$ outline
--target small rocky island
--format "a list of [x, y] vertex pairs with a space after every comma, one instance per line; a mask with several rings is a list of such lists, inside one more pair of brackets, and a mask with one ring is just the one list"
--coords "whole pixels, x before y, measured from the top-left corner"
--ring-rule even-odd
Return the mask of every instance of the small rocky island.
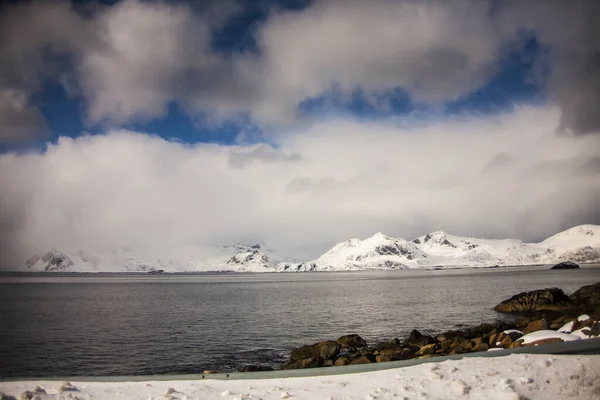
[[[497, 312], [514, 314], [517, 318], [514, 323], [499, 322], [492, 324], [485, 323], [467, 329], [450, 331], [432, 335], [425, 335], [415, 329], [408, 337], [402, 340], [396, 338], [370, 346], [363, 338], [356, 334], [345, 335], [335, 340], [328, 340], [296, 348], [290, 354], [289, 360], [280, 369], [293, 369], [363, 364], [460, 354], [559, 342], [591, 338], [600, 336], [600, 281], [599, 283], [582, 287], [570, 296], [558, 288], [549, 288], [520, 293], [498, 304], [495, 308]], [[254, 365], [243, 368], [244, 372], [271, 369]]]
[[579, 267], [579, 265], [575, 263], [570, 261], [565, 261], [567, 262], [562, 262], [553, 266], [551, 269], [578, 269]]

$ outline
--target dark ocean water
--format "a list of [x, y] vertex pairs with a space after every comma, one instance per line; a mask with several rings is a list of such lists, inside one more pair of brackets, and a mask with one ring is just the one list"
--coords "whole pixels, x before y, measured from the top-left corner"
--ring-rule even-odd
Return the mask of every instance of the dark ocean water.
[[232, 370], [248, 364], [262, 363], [277, 365], [291, 348], [351, 333], [358, 333], [371, 343], [395, 337], [404, 337], [415, 327], [425, 334], [508, 318], [491, 310], [496, 303], [520, 291], [557, 286], [570, 293], [583, 285], [600, 281], [600, 266], [588, 266], [577, 270], [551, 271], [544, 267], [433, 271], [393, 271], [278, 274], [160, 275], [0, 275], [0, 377], [163, 374], [194, 373], [209, 369]]

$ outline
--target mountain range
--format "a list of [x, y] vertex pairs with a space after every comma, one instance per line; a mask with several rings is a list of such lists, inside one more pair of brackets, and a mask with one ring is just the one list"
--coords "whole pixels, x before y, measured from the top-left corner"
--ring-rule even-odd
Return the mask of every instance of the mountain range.
[[298, 262], [280, 256], [274, 251], [264, 246], [239, 244], [232, 246], [204, 247], [183, 247], [167, 257], [148, 250], [127, 247], [104, 253], [92, 253], [81, 250], [69, 251], [54, 249], [33, 256], [17, 269], [18, 271], [99, 272], [290, 272], [317, 271], [344, 271], [378, 269], [422, 269], [468, 267], [508, 266], [547, 264], [569, 261], [580, 263], [600, 262], [600, 225], [581, 225], [556, 234], [538, 243], [528, 243], [515, 239], [490, 239], [455, 236], [438, 230], [410, 241], [378, 233], [364, 240], [352, 239], [339, 243], [315, 260]]

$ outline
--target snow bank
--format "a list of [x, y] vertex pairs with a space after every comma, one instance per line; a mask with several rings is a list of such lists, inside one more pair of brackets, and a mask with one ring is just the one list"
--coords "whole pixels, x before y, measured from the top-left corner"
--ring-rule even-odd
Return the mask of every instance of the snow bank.
[[279, 379], [247, 380], [152, 381], [146, 382], [81, 382], [73, 381], [67, 397], [59, 392], [61, 382], [35, 381], [0, 382], [0, 391], [17, 398], [26, 391], [33, 391], [36, 386], [41, 387], [38, 395], [41, 400], [62, 398], [81, 399], [153, 399], [223, 399], [227, 400], [256, 399], [360, 399], [519, 399], [593, 399], [600, 393], [600, 355], [587, 356], [563, 355], [559, 356], [514, 354], [505, 357], [487, 358], [470, 358], [374, 372], [329, 376]]

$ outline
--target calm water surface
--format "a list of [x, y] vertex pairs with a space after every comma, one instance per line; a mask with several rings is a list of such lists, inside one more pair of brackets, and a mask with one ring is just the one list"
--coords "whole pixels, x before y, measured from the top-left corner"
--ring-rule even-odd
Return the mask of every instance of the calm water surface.
[[371, 343], [393, 337], [403, 337], [415, 328], [427, 334], [507, 318], [491, 310], [496, 303], [520, 291], [557, 286], [569, 294], [583, 285], [600, 281], [600, 266], [587, 266], [577, 270], [549, 271], [547, 267], [530, 267], [470, 270], [341, 272], [333, 273], [190, 275], [0, 275], [0, 377], [99, 375], [119, 375], [196, 373], [208, 369], [235, 369], [247, 364], [263, 363], [277, 365], [291, 348], [351, 333], [358, 333]]

